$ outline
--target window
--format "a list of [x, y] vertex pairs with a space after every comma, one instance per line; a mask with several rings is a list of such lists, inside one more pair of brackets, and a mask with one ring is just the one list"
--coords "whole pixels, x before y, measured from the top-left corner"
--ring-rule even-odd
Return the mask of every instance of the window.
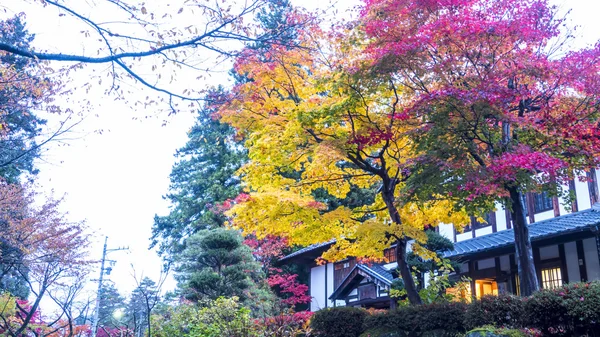
[[384, 256], [388, 263], [396, 262], [397, 261], [396, 256], [396, 248], [390, 248], [384, 250]]
[[562, 286], [562, 276], [560, 267], [555, 267], [551, 268], [541, 269], [542, 281], [542, 289], [553, 289], [558, 288]]
[[476, 216], [471, 216], [471, 221], [469, 225], [464, 228], [464, 232], [470, 231], [474, 229], [478, 229], [486, 227], [490, 225], [490, 213], [486, 213], [486, 214], [482, 216], [485, 222], [479, 222]]
[[[553, 198], [546, 192], [542, 192], [540, 193], [533, 193], [534, 213], [540, 213], [546, 211], [553, 210]], [[528, 215], [528, 206], [525, 194], [522, 194], [522, 199], [524, 206], [526, 215]]]
[[496, 281], [492, 280], [487, 280], [483, 279], [485, 280], [476, 280], [475, 283], [476, 298], [479, 299], [483, 296], [488, 295], [498, 295], [498, 286]]

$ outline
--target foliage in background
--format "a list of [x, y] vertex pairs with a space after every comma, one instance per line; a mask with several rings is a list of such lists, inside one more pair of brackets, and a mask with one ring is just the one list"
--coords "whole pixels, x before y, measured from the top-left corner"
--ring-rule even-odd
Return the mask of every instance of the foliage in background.
[[257, 336], [249, 310], [240, 305], [238, 299], [234, 298], [221, 298], [211, 301], [203, 301], [200, 303], [183, 303], [171, 309], [164, 315], [152, 317], [152, 324], [155, 337], [170, 337], [174, 336], [187, 337], [248, 337]]

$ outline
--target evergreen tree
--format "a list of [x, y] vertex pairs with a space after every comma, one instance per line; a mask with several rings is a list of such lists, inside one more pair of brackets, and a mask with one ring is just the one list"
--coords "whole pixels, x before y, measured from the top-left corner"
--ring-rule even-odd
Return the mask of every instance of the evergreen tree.
[[222, 227], [225, 221], [225, 217], [216, 208], [219, 204], [235, 197], [241, 192], [240, 181], [235, 172], [240, 168], [246, 157], [246, 152], [234, 137], [234, 131], [231, 127], [212, 118], [212, 109], [207, 105], [198, 115], [196, 123], [189, 132], [189, 139], [186, 145], [177, 151], [175, 155], [179, 160], [173, 167], [170, 177], [171, 181], [170, 193], [165, 196], [172, 204], [171, 212], [166, 216], [155, 216], [154, 221], [152, 239], [152, 246], [158, 245], [161, 255], [168, 259], [174, 254], [181, 251], [184, 247], [183, 243], [186, 238], [201, 230]]
[[125, 299], [118, 291], [112, 283], [104, 283], [99, 293], [100, 299], [100, 305], [98, 315], [98, 325], [100, 330], [102, 327], [111, 328], [117, 328], [125, 324], [114, 317], [118, 310], [124, 310], [126, 307], [126, 303]]
[[222, 229], [212, 229], [199, 232], [188, 239], [186, 246], [179, 259], [176, 277], [183, 294], [188, 299], [196, 301], [204, 299], [216, 299], [220, 297], [228, 297], [237, 296], [243, 301], [246, 297], [246, 291], [251, 288], [253, 281], [258, 273], [259, 267], [254, 261], [249, 247], [243, 244], [241, 235], [237, 231]]

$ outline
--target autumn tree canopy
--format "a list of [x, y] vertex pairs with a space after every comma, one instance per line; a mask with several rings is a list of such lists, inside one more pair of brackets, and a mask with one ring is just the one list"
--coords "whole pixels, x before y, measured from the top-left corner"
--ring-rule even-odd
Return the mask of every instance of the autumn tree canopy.
[[494, 208], [497, 201], [511, 210], [522, 295], [528, 295], [539, 288], [534, 267], [523, 201], [525, 192], [546, 192], [569, 200], [568, 188], [564, 188], [570, 179], [585, 177], [585, 172], [600, 165], [600, 126], [599, 122], [600, 82], [600, 44], [581, 50], [569, 50], [569, 38], [557, 9], [545, 0], [459, 0], [437, 1], [397, 0], [368, 0], [361, 16], [368, 39], [368, 57], [376, 72], [389, 75], [391, 80], [407, 94], [403, 109], [407, 119], [418, 118], [425, 121], [410, 134], [418, 156], [407, 169], [411, 172], [407, 182], [411, 192], [420, 197], [433, 194], [459, 196], [460, 203], [474, 214]]
[[[467, 222], [467, 216], [447, 198], [407, 199], [401, 192], [416, 150], [408, 135], [420, 121], [409, 116], [403, 109], [405, 90], [396, 85], [391, 76], [373, 73], [364, 61], [361, 31], [345, 31], [339, 34], [325, 34], [316, 26], [302, 31], [298, 37], [302, 48], [273, 47], [268, 52], [258, 53], [248, 50], [236, 62], [235, 71], [249, 79], [234, 88], [228, 103], [218, 109], [222, 119], [236, 127], [248, 150], [249, 162], [240, 169], [248, 194], [227, 213], [232, 216], [232, 224], [248, 233], [256, 232], [259, 237], [269, 234], [288, 238], [290, 244], [305, 245], [337, 239], [336, 244], [323, 257], [335, 261], [348, 256], [383, 259], [383, 249], [398, 243], [398, 260], [411, 302], [420, 302], [406, 259], [406, 246], [409, 239], [416, 239], [413, 249], [427, 255], [421, 244], [427, 240], [423, 228], [443, 223], [454, 223], [458, 228]], [[344, 199], [355, 188], [371, 191], [371, 203], [356, 206], [342, 205], [331, 207], [316, 196], [325, 192], [333, 198]]]

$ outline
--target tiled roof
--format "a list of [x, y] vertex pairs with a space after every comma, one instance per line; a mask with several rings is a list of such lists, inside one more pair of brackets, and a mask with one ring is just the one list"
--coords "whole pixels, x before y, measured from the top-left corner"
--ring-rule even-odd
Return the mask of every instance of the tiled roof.
[[393, 280], [394, 278], [391, 272], [383, 267], [383, 265], [379, 264], [373, 264], [369, 266], [370, 265], [359, 264], [358, 267], [374, 277], [385, 283], [390, 284]]
[[334, 239], [327, 242], [311, 245], [307, 247], [303, 248], [284, 257], [279, 260], [279, 261], [283, 261], [309, 252], [317, 249], [326, 247], [331, 244], [335, 243], [335, 239]]
[[344, 291], [348, 286], [346, 282], [350, 277], [354, 277], [358, 276], [353, 274], [354, 269], [359, 269], [363, 271], [367, 274], [376, 279], [380, 282], [389, 286], [390, 286], [394, 278], [392, 274], [389, 270], [385, 269], [382, 264], [374, 264], [370, 265], [361, 264], [357, 264], [352, 269], [340, 283], [337, 289], [330, 295], [329, 299], [337, 299], [338, 295]]
[[[558, 217], [534, 223], [528, 226], [531, 240], [536, 241], [549, 238], [554, 236], [561, 235], [589, 230], [593, 226], [600, 225], [600, 205], [596, 204], [590, 209], [573, 213]], [[456, 257], [475, 253], [479, 253], [491, 250], [510, 246], [514, 244], [514, 233], [513, 229], [509, 229], [463, 241], [454, 244], [454, 250], [445, 252], [444, 257]]]

